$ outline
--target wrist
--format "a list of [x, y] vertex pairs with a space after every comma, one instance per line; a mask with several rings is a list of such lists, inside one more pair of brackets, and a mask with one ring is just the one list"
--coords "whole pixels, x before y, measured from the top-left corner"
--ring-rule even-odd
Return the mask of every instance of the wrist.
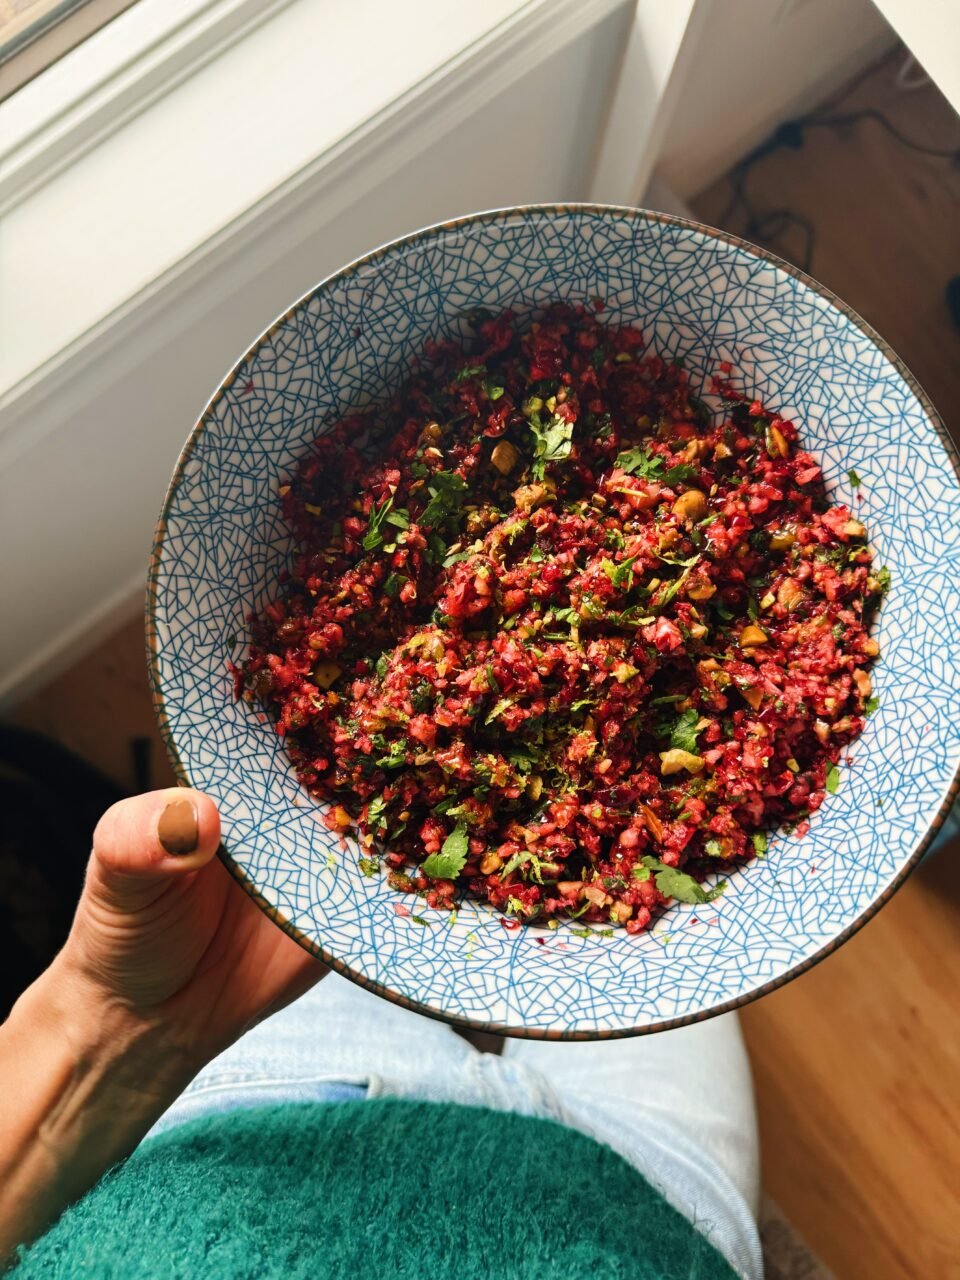
[[116, 1091], [129, 1091], [128, 1105], [133, 1109], [149, 1109], [153, 1100], [164, 1105], [178, 1094], [204, 1063], [198, 1049], [177, 1033], [176, 1026], [162, 1010], [139, 1010], [105, 986], [74, 961], [68, 945], [14, 1007], [10, 1021], [19, 1016], [36, 1037], [54, 1036], [73, 1074]]
[[98, 989], [63, 953], [17, 1002], [0, 1031], [0, 1186], [0, 1263], [12, 1247], [32, 1238], [60, 1213], [64, 1207], [88, 1190], [108, 1168], [129, 1154], [197, 1070], [192, 1054], [181, 1049], [165, 1024], [143, 1016]]

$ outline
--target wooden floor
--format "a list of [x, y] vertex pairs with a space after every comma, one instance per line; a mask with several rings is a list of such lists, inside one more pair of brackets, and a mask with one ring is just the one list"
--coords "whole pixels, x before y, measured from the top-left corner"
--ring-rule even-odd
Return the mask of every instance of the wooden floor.
[[[841, 951], [782, 990], [743, 1011], [743, 1022], [754, 1065], [761, 1122], [765, 1187], [840, 1280], [952, 1280], [960, 1275], [960, 847], [954, 845], [926, 864], [883, 912]], [[843, 133], [817, 132], [801, 150], [768, 158], [750, 179], [755, 202], [791, 207], [811, 218], [818, 232], [812, 273], [850, 302], [898, 348], [955, 430], [960, 426], [960, 334], [951, 324], [942, 295], [947, 277], [960, 273], [960, 169], [907, 152], [869, 121]], [[135, 621], [66, 675], [16, 710], [13, 719], [55, 735], [130, 788], [136, 782], [129, 741], [144, 736], [155, 743], [152, 785], [171, 780], [153, 724], [143, 666], [142, 626]], [[842, 104], [882, 106], [905, 132], [932, 145], [960, 146], [960, 124], [933, 89], [902, 93], [892, 81], [896, 63], [882, 68]], [[721, 183], [694, 202], [704, 220], [716, 219], [728, 200]], [[783, 257], [791, 246], [775, 245]]]
[[[960, 846], [956, 842], [920, 869], [885, 910], [838, 953], [779, 992], [747, 1008], [742, 1015], [757, 1085], [766, 1190], [841, 1280], [952, 1280], [960, 1275]], [[956, 439], [960, 439], [960, 331], [952, 324], [943, 294], [947, 278], [960, 274], [960, 166], [909, 152], [871, 120], [844, 129], [811, 132], [800, 151], [781, 151], [759, 163], [748, 179], [748, 194], [758, 210], [790, 209], [810, 219], [816, 231], [811, 273], [846, 300], [894, 346], [927, 390]], [[864, 79], [837, 109], [845, 112], [868, 105], [882, 110], [904, 134], [931, 147], [960, 148], [960, 119], [930, 86], [906, 93], [895, 84], [902, 52]], [[696, 216], [715, 225], [730, 202], [726, 179], [692, 201]], [[795, 232], [768, 248], [795, 261], [803, 247]], [[728, 217], [724, 229], [743, 234], [743, 214]]]

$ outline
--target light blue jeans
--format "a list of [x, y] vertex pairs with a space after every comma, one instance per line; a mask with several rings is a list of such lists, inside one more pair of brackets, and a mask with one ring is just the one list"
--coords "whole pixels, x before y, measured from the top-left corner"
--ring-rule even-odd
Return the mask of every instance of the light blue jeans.
[[446, 1025], [402, 1009], [331, 973], [299, 1001], [253, 1029], [203, 1070], [146, 1137], [210, 1113], [287, 1101], [331, 1101], [351, 1098], [394, 1097], [482, 1106], [551, 1119], [592, 1136], [620, 1153], [711, 1241], [745, 1280], [762, 1280], [763, 1271], [756, 1219], [759, 1184], [756, 1124], [749, 1067], [735, 1013], [662, 1034], [605, 1042], [561, 1043], [507, 1039], [502, 1057], [480, 1052]]

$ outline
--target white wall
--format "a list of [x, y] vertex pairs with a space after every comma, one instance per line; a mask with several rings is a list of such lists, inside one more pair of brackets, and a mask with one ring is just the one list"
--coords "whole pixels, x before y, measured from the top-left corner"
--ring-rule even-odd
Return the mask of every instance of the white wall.
[[[713, 0], [697, 29], [696, 47], [684, 69], [684, 81], [663, 136], [656, 172], [681, 197], [691, 197], [715, 181], [783, 120], [811, 109], [894, 43], [895, 37], [870, 0]], [[922, 8], [926, 0], [912, 0]]]

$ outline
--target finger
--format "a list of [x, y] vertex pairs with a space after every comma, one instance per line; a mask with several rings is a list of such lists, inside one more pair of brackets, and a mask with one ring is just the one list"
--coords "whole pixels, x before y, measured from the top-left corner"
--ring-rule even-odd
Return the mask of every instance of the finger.
[[220, 822], [215, 803], [201, 792], [184, 788], [171, 788], [126, 799], [112, 806], [102, 817], [95, 830], [88, 879], [90, 886], [102, 896], [117, 900], [131, 894], [140, 897], [144, 891], [171, 878], [197, 871], [213, 858], [220, 843]]

